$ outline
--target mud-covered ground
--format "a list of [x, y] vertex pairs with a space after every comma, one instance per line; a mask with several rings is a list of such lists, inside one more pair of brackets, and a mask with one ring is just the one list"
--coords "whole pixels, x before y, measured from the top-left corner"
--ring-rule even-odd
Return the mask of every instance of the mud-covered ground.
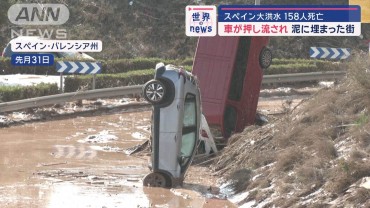
[[0, 205], [7, 208], [34, 207], [139, 207], [234, 207], [231, 203], [224, 199], [212, 199], [219, 197], [216, 191], [214, 196], [210, 187], [215, 185], [216, 180], [209, 175], [206, 168], [193, 166], [191, 170], [191, 177], [187, 179], [183, 188], [164, 189], [142, 187], [142, 178], [149, 172], [148, 165], [149, 156], [145, 152], [138, 155], [130, 156], [124, 154], [124, 150], [141, 143], [149, 138], [150, 112], [146, 111], [122, 112], [97, 116], [92, 115], [67, 119], [32, 123], [0, 129]]
[[[63, 103], [36, 108], [25, 109], [13, 112], [0, 113], [0, 128], [34, 122], [43, 121], [72, 118], [78, 116], [82, 116], [100, 115], [103, 113], [114, 113], [118, 111], [125, 111], [135, 109], [150, 110], [150, 105], [145, 102], [143, 98], [113, 98], [111, 99], [83, 100]], [[261, 90], [259, 100], [258, 109], [262, 114], [269, 115], [274, 115], [283, 113], [288, 109], [298, 104], [302, 99], [306, 99], [319, 90], [328, 86], [327, 85], [317, 87], [304, 85], [296, 87], [278, 87], [280, 88], [267, 87]]]
[[[148, 172], [149, 156], [148, 152], [129, 156], [124, 153], [126, 149], [142, 143], [149, 138], [150, 114], [150, 107], [140, 100], [124, 98], [125, 99], [113, 99], [67, 103], [62, 106], [51, 106], [37, 109], [8, 113], [0, 115], [0, 121], [4, 127], [0, 129], [0, 201], [1, 207], [28, 207], [115, 207], [236, 207], [227, 199], [232, 195], [221, 188], [223, 179], [213, 176], [206, 163], [196, 163], [190, 168], [183, 187], [170, 189], [150, 188], [142, 187], [142, 179]], [[317, 90], [309, 88], [294, 89], [288, 88], [280, 88], [274, 90], [268, 89], [262, 90], [259, 105], [259, 112], [270, 115], [278, 115], [288, 108], [292, 108]]]

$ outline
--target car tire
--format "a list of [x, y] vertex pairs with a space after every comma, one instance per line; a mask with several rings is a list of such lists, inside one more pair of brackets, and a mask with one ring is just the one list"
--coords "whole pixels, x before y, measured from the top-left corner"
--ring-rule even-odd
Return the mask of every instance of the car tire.
[[168, 176], [167, 178], [164, 174], [157, 172], [152, 172], [150, 173], [144, 177], [143, 181], [143, 185], [149, 187], [160, 187], [165, 188], [169, 187], [171, 183], [168, 180]]
[[260, 65], [263, 69], [266, 69], [271, 65], [272, 61], [272, 51], [266, 47], [264, 47], [261, 52], [259, 57], [259, 61]]
[[167, 91], [166, 88], [165, 84], [160, 81], [156, 80], [151, 80], [145, 84], [143, 88], [143, 95], [145, 99], [149, 102], [153, 104], [158, 104], [162, 103], [165, 99]]

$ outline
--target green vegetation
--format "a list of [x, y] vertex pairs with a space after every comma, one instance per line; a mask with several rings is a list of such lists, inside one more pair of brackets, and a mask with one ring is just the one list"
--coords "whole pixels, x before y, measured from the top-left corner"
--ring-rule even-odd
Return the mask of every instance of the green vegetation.
[[[163, 62], [166, 64], [182, 65], [186, 71], [191, 71], [193, 61], [191, 58], [175, 60], [173, 59], [164, 60], [159, 58], [136, 58], [134, 59], [121, 59], [105, 61], [102, 61], [103, 74], [97, 75], [96, 84], [96, 89], [133, 85], [140, 85], [153, 78], [155, 65], [159, 62]], [[301, 59], [273, 59], [273, 64], [263, 73], [270, 74], [299, 73], [321, 71], [332, 71], [341, 69], [341, 64], [333, 62], [321, 60]], [[10, 64], [10, 59], [6, 58], [0, 58], [0, 74], [20, 74], [59, 75], [56, 71], [56, 66], [44, 67], [15, 67]], [[77, 74], [73, 75], [67, 76], [65, 80], [65, 92], [73, 92], [79, 90], [86, 90], [92, 88], [92, 75], [81, 75]], [[19, 87], [8, 87], [5, 89], [4, 87], [0, 89], [0, 93], [5, 92], [7, 101], [12, 100], [28, 98], [26, 94], [22, 97], [19, 93], [15, 93], [13, 97], [7, 93], [12, 88], [17, 91]], [[359, 76], [359, 79], [363, 79], [366, 85], [367, 80], [366, 75]], [[51, 93], [45, 90], [45, 94], [39, 94], [40, 96], [49, 94]], [[59, 61], [60, 59], [55, 60]]]
[[[149, 58], [134, 58], [132, 59], [127, 59], [105, 60], [102, 61], [102, 73], [107, 74], [111, 74], [122, 73], [140, 70], [154, 69], [155, 65], [159, 62], [163, 62], [166, 64], [171, 64], [183, 66], [188, 71], [192, 70], [193, 59], [189, 58], [183, 59], [171, 59]], [[340, 63], [330, 62], [332, 61], [309, 59], [273, 59], [273, 64], [263, 73], [268, 74], [299, 73], [321, 71], [331, 71], [340, 70]], [[9, 58], [0, 58], [0, 74], [18, 74], [58, 75], [55, 64], [52, 66], [42, 67], [16, 66], [12, 66]], [[63, 59], [63, 61], [73, 61], [75, 60]], [[62, 60], [60, 59], [56, 59], [55, 62]]]
[[128, 72], [130, 71], [139, 70], [150, 69], [150, 68], [154, 69], [157, 63], [162, 62], [166, 64], [171, 64], [181, 66], [186, 66], [191, 72], [191, 67], [193, 63], [193, 59], [183, 59], [177, 60], [171, 59], [149, 58], [134, 58], [132, 59], [122, 59], [103, 61], [103, 72], [109, 74]]
[[[154, 74], [154, 69], [148, 69], [146, 70], [138, 70], [125, 73], [113, 74], [100, 74], [96, 76], [96, 89], [103, 88], [119, 87], [131, 85], [138, 85], [143, 84], [153, 78]], [[82, 75], [80, 76], [70, 76], [66, 77], [65, 82], [65, 92], [73, 92], [79, 90], [83, 90], [92, 89], [92, 83], [93, 75]]]
[[9, 1], [5, 0], [1, 1], [0, 2], [0, 26], [4, 24], [7, 20], [8, 19], [7, 16], [7, 11], [10, 6]]
[[[157, 58], [134, 58], [132, 59], [126, 59], [106, 60], [100, 61], [102, 64], [102, 73], [107, 74], [113, 74], [139, 70], [154, 69], [156, 64], [160, 62], [164, 62], [166, 64], [172, 64], [176, 65], [183, 66], [186, 70], [191, 71], [192, 59], [176, 60], [168, 60]], [[0, 74], [23, 74], [54, 75], [58, 75], [56, 68], [56, 63], [52, 66], [34, 67], [36, 66], [15, 66], [11, 65], [11, 60], [8, 58], [0, 58]], [[75, 61], [77, 60], [71, 59], [62, 59], [64, 61]], [[62, 60], [60, 59], [55, 59], [55, 63]]]
[[277, 74], [296, 73], [300, 73], [309, 72], [320, 71], [316, 65], [314, 64], [309, 64], [293, 63], [295, 64], [277, 65], [272, 65], [266, 70], [265, 70], [264, 74]]
[[318, 63], [329, 62], [323, 59], [308, 59], [290, 58], [291, 59], [274, 58], [272, 62], [274, 66], [275, 65], [279, 65], [292, 64], [314, 64]]
[[43, 83], [33, 86], [0, 86], [0, 102], [5, 102], [17, 100], [30, 98], [43, 96], [57, 94], [59, 93], [57, 84], [48, 84]]
[[357, 125], [362, 126], [365, 124], [367, 124], [369, 121], [369, 115], [366, 113], [362, 113], [362, 115], [361, 113], [355, 122]]

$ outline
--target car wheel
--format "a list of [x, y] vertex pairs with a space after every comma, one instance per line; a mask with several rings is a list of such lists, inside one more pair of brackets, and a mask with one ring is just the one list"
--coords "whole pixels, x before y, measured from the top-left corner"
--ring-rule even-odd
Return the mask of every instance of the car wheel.
[[149, 102], [153, 104], [158, 104], [162, 102], [163, 101], [166, 94], [166, 89], [165, 85], [161, 82], [157, 80], [152, 80], [148, 82], [147, 82], [144, 87], [143, 90], [143, 94], [145, 99]]
[[156, 172], [152, 172], [145, 176], [143, 180], [143, 184], [144, 186], [153, 187], [160, 187], [164, 188], [169, 186], [170, 183], [167, 180], [165, 176], [161, 173]]
[[261, 52], [259, 58], [260, 66], [264, 69], [268, 68], [271, 65], [272, 61], [272, 51], [269, 49], [265, 47], [264, 47]]

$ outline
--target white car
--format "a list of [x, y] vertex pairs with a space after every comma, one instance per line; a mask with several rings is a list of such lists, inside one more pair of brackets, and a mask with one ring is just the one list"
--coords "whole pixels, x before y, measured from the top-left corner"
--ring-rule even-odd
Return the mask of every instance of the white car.
[[156, 65], [156, 71], [154, 79], [146, 83], [143, 88], [144, 99], [153, 104], [152, 125], [151, 135], [152, 139], [151, 146], [152, 151], [151, 162], [152, 172], [146, 176], [143, 181], [144, 186], [161, 187], [173, 187], [178, 185], [182, 185], [186, 171], [191, 163], [199, 143], [199, 133], [201, 118], [201, 112], [200, 93], [197, 82], [194, 76], [183, 69], [170, 65], [165, 66], [162, 62]]

